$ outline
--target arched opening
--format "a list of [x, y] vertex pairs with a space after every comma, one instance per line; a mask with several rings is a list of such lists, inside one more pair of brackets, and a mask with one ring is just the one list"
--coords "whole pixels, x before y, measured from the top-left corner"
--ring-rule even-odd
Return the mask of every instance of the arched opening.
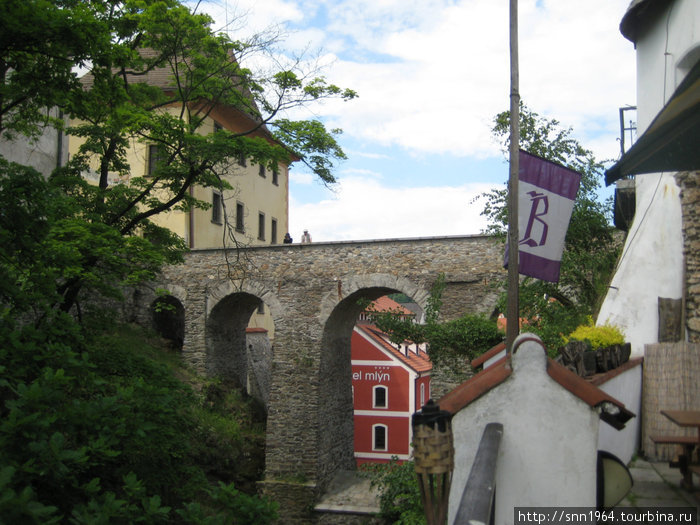
[[[271, 333], [275, 332], [269, 312], [261, 299], [249, 293], [238, 292], [227, 295], [216, 304], [208, 316], [206, 326], [206, 343], [207, 353], [206, 366], [207, 374], [231, 383], [256, 399], [267, 409], [269, 398], [270, 378], [272, 364], [272, 344]], [[262, 320], [263, 312], [268, 312], [267, 321]]]
[[160, 336], [169, 341], [173, 349], [178, 350], [182, 350], [185, 332], [185, 312], [182, 303], [175, 297], [171, 295], [156, 298], [151, 305], [152, 319], [153, 327]]
[[[272, 361], [272, 350], [267, 330], [254, 321], [256, 313], [263, 311], [263, 301], [255, 295], [247, 292], [233, 292], [222, 296], [208, 313], [205, 328], [206, 356], [205, 367], [207, 375], [218, 379], [206, 385], [203, 391], [205, 401], [225, 413], [235, 413], [250, 420], [255, 426], [248, 430], [234, 469], [238, 473], [242, 473], [243, 480], [251, 487], [262, 479], [265, 459], [265, 442]], [[225, 471], [232, 466], [218, 463], [216, 458], [211, 458], [214, 464]]]
[[[389, 377], [389, 366], [394, 367], [398, 361], [397, 356], [387, 357], [385, 363], [375, 367], [373, 362], [365, 369], [357, 369], [352, 362], [352, 348], [356, 322], [362, 321], [362, 314], [369, 303], [389, 294], [401, 292], [395, 289], [383, 287], [370, 287], [356, 291], [341, 301], [332, 312], [325, 326], [321, 346], [319, 411], [321, 422], [319, 430], [319, 478], [327, 481], [337, 470], [354, 470], [357, 464], [355, 450], [355, 406], [366, 398], [370, 411], [378, 396], [385, 416], [394, 417], [391, 405], [394, 393], [403, 396], [403, 400], [397, 405], [406, 417], [398, 424], [386, 425], [382, 422], [367, 420], [367, 435], [370, 449], [374, 448], [375, 428], [392, 428], [391, 432], [385, 432], [382, 436], [397, 434], [406, 434], [406, 449], [410, 438], [408, 427], [409, 413], [416, 404], [406, 397], [419, 398], [414, 389], [419, 387], [406, 381], [401, 388], [395, 390], [385, 382]], [[407, 372], [405, 376], [414, 382], [415, 376]], [[355, 378], [360, 380], [356, 385]]]
[[393, 458], [403, 461], [411, 459], [411, 416], [425, 404], [430, 387], [432, 367], [427, 351], [427, 345], [413, 327], [424, 323], [424, 309], [410, 297], [400, 292], [380, 297], [366, 306], [359, 316], [353, 331], [351, 342], [352, 380], [355, 396], [353, 401], [354, 415], [354, 455], [358, 466], [368, 463], [387, 463]]

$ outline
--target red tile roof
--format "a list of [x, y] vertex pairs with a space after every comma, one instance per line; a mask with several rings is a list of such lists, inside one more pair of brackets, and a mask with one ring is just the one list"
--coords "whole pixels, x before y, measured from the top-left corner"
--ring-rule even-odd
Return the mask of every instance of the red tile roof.
[[438, 401], [440, 408], [449, 411], [453, 415], [492, 389], [500, 384], [512, 374], [512, 370], [508, 364], [505, 357], [493, 365], [482, 371], [449, 392]]
[[386, 312], [388, 311], [395, 312], [401, 315], [405, 315], [413, 317], [414, 313], [399, 303], [387, 296], [383, 296], [373, 302], [368, 309], [369, 311], [373, 310], [379, 312]]
[[[548, 357], [547, 362], [547, 374], [564, 388], [593, 408], [601, 408], [600, 418], [617, 429], [621, 429], [634, 414], [625, 408], [624, 404]], [[498, 361], [449, 392], [438, 401], [439, 407], [454, 414], [506, 380], [512, 373], [509, 360], [505, 357]], [[495, 355], [503, 349], [498, 345], [486, 353]]]
[[432, 368], [432, 364], [426, 352], [419, 350], [416, 352], [409, 350], [404, 354], [390, 343], [387, 339], [387, 335], [376, 327], [372, 325], [362, 324], [357, 324], [355, 328], [359, 331], [366, 337], [382, 347], [387, 352], [413, 370], [418, 373], [429, 372]]
[[471, 361], [471, 365], [474, 370], [482, 365], [488, 360], [502, 352], [506, 347], [505, 342], [502, 342], [493, 347], [489, 350], [480, 356]]

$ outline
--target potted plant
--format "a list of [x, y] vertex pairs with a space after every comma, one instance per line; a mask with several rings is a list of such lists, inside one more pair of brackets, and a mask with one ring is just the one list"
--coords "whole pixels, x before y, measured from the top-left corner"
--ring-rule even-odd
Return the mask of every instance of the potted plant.
[[[615, 368], [628, 360], [631, 348], [630, 344], [625, 342], [623, 333], [618, 327], [607, 323], [599, 326], [594, 325], [592, 319], [589, 318], [589, 322], [576, 328], [566, 339], [567, 345], [573, 342], [585, 342], [590, 350], [583, 353], [582, 358], [588, 375], [594, 367], [595, 372], [604, 372]], [[596, 367], [592, 366], [593, 361]]]

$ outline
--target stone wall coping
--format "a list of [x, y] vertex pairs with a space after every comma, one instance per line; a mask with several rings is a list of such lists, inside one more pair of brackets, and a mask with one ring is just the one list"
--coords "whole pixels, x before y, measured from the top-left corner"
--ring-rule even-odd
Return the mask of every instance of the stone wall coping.
[[[291, 244], [257, 245], [242, 246], [238, 249], [247, 250], [255, 250], [304, 249], [318, 247], [344, 245], [356, 245], [398, 243], [406, 243], [427, 242], [453, 240], [481, 240], [491, 238], [496, 239], [496, 236], [485, 234], [474, 234], [470, 235], [437, 236], [429, 237], [395, 238], [356, 240], [326, 241], [307, 243], [302, 243], [296, 242]], [[193, 249], [188, 253], [214, 253], [237, 249], [232, 247], [230, 248], [215, 248]]]

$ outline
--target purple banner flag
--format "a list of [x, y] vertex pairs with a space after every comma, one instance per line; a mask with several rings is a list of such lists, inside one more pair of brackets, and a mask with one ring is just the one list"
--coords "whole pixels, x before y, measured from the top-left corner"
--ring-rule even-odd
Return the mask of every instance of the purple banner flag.
[[[519, 199], [518, 203], [519, 257], [519, 273], [525, 275], [552, 282], [558, 282], [565, 238], [581, 177], [579, 173], [563, 166], [530, 154], [521, 150], [519, 156]], [[506, 249], [506, 268], [508, 258]]]

